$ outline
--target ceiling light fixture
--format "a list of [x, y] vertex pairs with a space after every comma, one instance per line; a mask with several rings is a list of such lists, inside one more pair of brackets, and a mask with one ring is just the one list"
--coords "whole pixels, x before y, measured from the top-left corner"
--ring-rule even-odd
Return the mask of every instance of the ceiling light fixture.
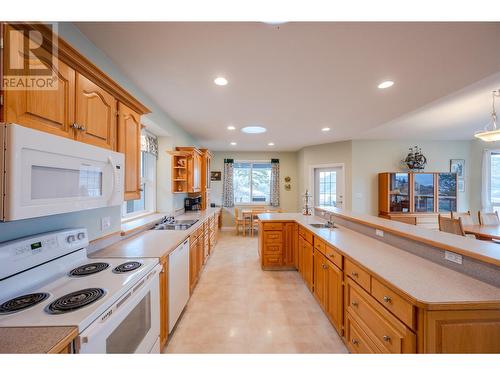
[[269, 141], [268, 146], [274, 146], [275, 145], [274, 142], [270, 142]]
[[258, 134], [266, 132], [267, 130], [266, 128], [259, 126], [248, 126], [243, 128], [242, 127], [241, 131], [248, 134]]
[[218, 77], [214, 79], [214, 83], [219, 86], [224, 86], [228, 84], [228, 80], [226, 78], [222, 77]]
[[236, 129], [235, 126], [229, 125], [231, 126], [227, 126], [227, 129], [230, 130], [235, 130]]
[[390, 80], [385, 81], [381, 82], [378, 86], [379, 89], [385, 89], [390, 87], [394, 85], [394, 82]]
[[330, 131], [331, 129], [328, 127], [323, 127], [321, 130], [321, 131], [326, 132]]
[[235, 146], [238, 144], [235, 142], [231, 142], [230, 144], [231, 146]]
[[497, 141], [500, 140], [500, 130], [497, 125], [497, 119], [495, 107], [495, 98], [500, 96], [500, 89], [492, 92], [492, 108], [491, 119], [489, 123], [483, 131], [476, 132], [474, 135], [475, 137], [487, 142]]

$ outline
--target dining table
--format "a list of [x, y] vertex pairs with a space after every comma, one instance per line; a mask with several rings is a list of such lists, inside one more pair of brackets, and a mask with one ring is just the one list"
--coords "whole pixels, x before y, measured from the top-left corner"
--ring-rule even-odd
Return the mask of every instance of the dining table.
[[486, 225], [474, 224], [472, 225], [464, 225], [463, 228], [465, 233], [475, 235], [476, 239], [483, 240], [490, 240], [488, 241], [496, 240], [500, 240], [500, 225]]
[[255, 209], [244, 209], [240, 211], [242, 220], [243, 220], [243, 236], [246, 236], [247, 224], [249, 225], [250, 235], [253, 236], [253, 224], [254, 216], [261, 213], [274, 212], [282, 212], [282, 210], [261, 209], [257, 209], [253, 208]]

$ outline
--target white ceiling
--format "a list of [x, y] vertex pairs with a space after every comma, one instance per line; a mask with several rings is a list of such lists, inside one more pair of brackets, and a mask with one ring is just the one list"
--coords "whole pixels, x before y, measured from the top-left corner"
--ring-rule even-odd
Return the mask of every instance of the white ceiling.
[[[490, 91], [500, 83], [500, 23], [286, 23], [278, 27], [261, 23], [76, 23], [77, 27], [99, 48], [107, 54], [126, 75], [178, 123], [212, 150], [297, 150], [304, 146], [349, 139], [384, 138], [467, 139], [486, 122], [490, 106]], [[268, 132], [262, 135], [247, 135], [226, 130], [227, 125], [242, 126], [257, 124], [267, 127]], [[387, 78], [396, 82], [392, 89], [378, 90], [376, 85]], [[224, 87], [213, 85], [213, 79], [219, 75], [226, 77], [230, 83]], [[324, 134], [319, 130], [326, 125], [333, 130]], [[277, 144], [271, 148], [266, 145], [271, 141]], [[229, 141], [236, 141], [238, 146], [230, 146]]]

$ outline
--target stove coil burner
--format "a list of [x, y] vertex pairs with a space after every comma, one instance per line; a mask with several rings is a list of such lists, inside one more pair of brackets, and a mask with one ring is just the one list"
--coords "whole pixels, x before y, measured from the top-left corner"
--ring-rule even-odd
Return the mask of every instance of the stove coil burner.
[[113, 272], [118, 273], [124, 273], [132, 271], [142, 266], [142, 263], [135, 261], [131, 261], [129, 262], [128, 262], [121, 264], [113, 269]]
[[105, 294], [104, 290], [100, 288], [87, 288], [71, 293], [59, 298], [54, 301], [47, 307], [47, 311], [52, 314], [62, 314], [74, 311], [84, 307], [102, 298]]
[[72, 270], [69, 274], [71, 276], [76, 276], [78, 277], [91, 275], [102, 271], [108, 268], [110, 264], [102, 262], [98, 262], [96, 263], [91, 263], [83, 265]]
[[31, 293], [33, 294], [28, 294], [16, 297], [1, 304], [0, 307], [0, 314], [7, 314], [17, 312], [26, 309], [35, 305], [43, 301], [49, 297], [49, 293]]

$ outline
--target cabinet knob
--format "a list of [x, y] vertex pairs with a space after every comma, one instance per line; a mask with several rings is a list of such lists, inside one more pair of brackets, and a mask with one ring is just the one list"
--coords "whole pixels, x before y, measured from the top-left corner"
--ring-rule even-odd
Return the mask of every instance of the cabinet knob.
[[358, 277], [359, 276], [358, 273], [353, 271], [351, 274], [353, 277]]
[[334, 254], [332, 252], [330, 255], [329, 253], [329, 257], [334, 258]]
[[352, 344], [356, 345], [360, 342], [356, 339], [354, 338], [351, 340]]
[[387, 296], [384, 296], [383, 299], [383, 301], [387, 303], [391, 302], [391, 297]]
[[356, 301], [352, 301], [352, 303], [351, 303], [353, 307], [357, 307], [358, 306], [358, 302]]
[[329, 268], [328, 267], [326, 264], [322, 264], [322, 268], [325, 269]]
[[76, 122], [72, 124], [71, 127], [72, 128], [76, 130], [78, 130], [80, 127]]
[[84, 131], [86, 130], [86, 127], [82, 125], [81, 125], [79, 129], [79, 130]]
[[390, 337], [386, 335], [385, 336], [384, 334], [383, 339], [385, 342], [389, 342], [390, 341]]

